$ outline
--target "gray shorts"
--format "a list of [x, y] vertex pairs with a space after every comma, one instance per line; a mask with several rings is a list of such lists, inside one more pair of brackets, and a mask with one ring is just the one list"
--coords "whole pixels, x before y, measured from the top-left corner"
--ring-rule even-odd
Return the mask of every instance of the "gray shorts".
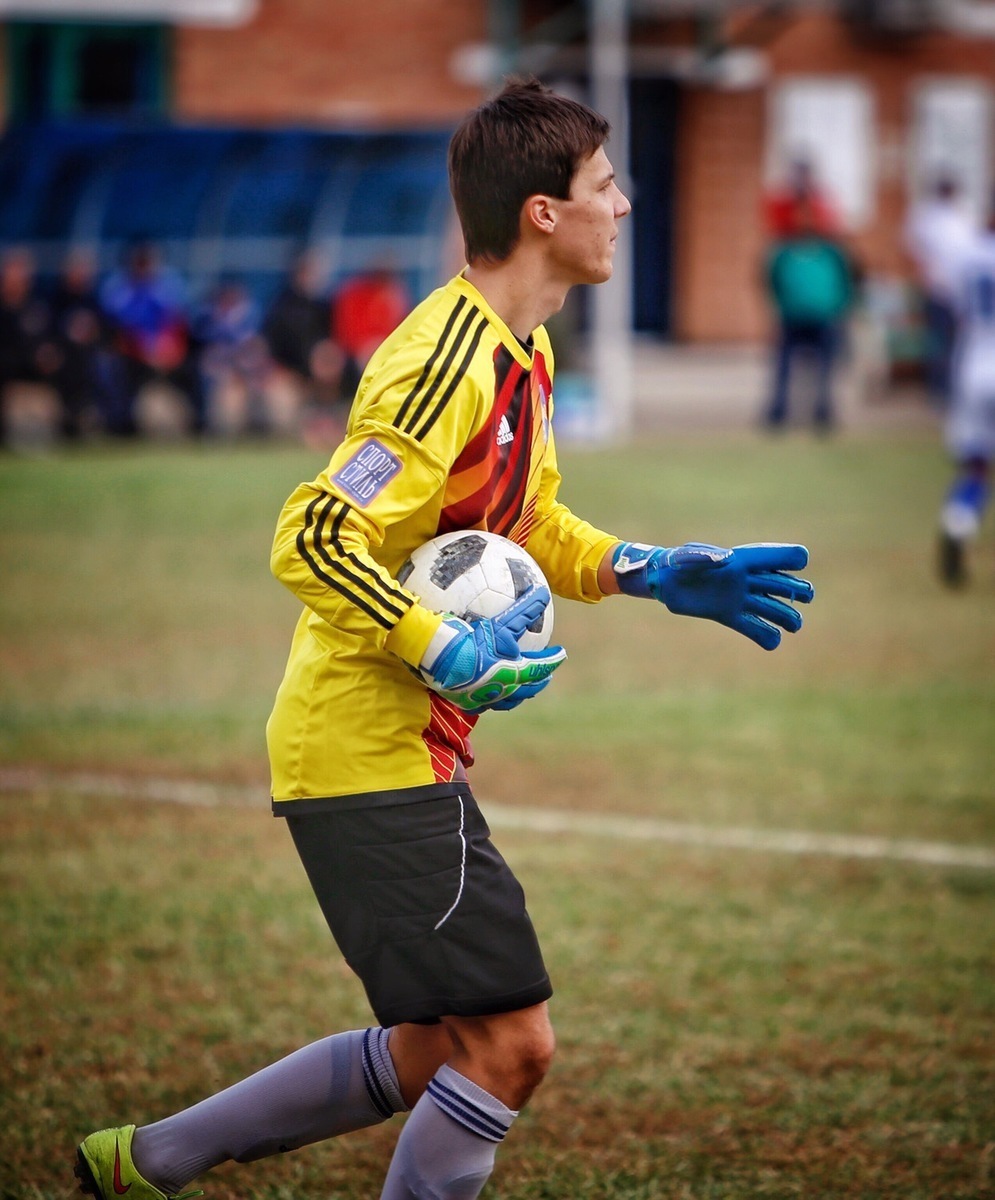
[[433, 1023], [443, 1016], [480, 1016], [526, 1008], [550, 998], [552, 990], [521, 886], [490, 840], [490, 831], [467, 785], [447, 795], [337, 810], [332, 804], [320, 811], [287, 816], [289, 828], [316, 897], [343, 956], [361, 980], [377, 1019], [386, 1027], [403, 1022]]

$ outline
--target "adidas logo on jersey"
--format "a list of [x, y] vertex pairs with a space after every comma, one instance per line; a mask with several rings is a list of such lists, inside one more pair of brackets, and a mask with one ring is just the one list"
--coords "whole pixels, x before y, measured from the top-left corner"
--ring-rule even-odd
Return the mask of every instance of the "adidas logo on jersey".
[[511, 443], [514, 439], [514, 432], [510, 425], [507, 415], [505, 413], [500, 420], [496, 440], [497, 446], [503, 446]]

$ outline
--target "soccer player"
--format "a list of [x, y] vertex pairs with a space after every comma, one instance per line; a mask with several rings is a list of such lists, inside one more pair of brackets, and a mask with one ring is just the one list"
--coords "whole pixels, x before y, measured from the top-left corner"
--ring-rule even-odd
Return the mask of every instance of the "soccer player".
[[538, 696], [565, 655], [560, 647], [523, 655], [517, 640], [549, 602], [549, 590], [537, 586], [501, 617], [468, 622], [430, 612], [395, 577], [411, 549], [443, 530], [477, 527], [504, 534], [533, 553], [559, 596], [592, 602], [617, 592], [660, 600], [671, 610], [723, 622], [769, 649], [802, 622], [791, 601], [811, 599], [811, 586], [790, 572], [805, 565], [808, 552], [796, 545], [654, 547], [623, 542], [576, 517], [556, 499], [559, 480], [552, 436], [553, 357], [542, 321], [560, 308], [570, 287], [609, 279], [619, 223], [630, 210], [604, 149], [609, 129], [602, 116], [531, 81], [516, 81], [464, 119], [450, 143], [451, 184], [465, 239], [467, 269], [420, 304], [372, 357], [360, 383], [345, 437], [326, 469], [291, 495], [278, 522], [272, 569], [304, 604], [268, 729], [274, 811], [287, 825], [336, 942], [365, 987], [378, 1024], [315, 1042], [187, 1110], [136, 1130], [133, 1124], [92, 1134], [80, 1145], [77, 1169], [84, 1190], [105, 1200], [128, 1190], [130, 1200], [163, 1200], [223, 1160], [246, 1162], [369, 1126], [409, 1109], [381, 1193], [382, 1200], [473, 1200], [489, 1177], [497, 1147], [550, 1066], [555, 1041], [546, 1004], [552, 991], [520, 885], [492, 843], [467, 781], [472, 727], [484, 708], [508, 709]]
[[960, 325], [953, 360], [951, 404], [946, 420], [945, 439], [957, 468], [941, 510], [938, 563], [941, 579], [951, 587], [960, 587], [967, 579], [967, 547], [979, 532], [990, 498], [990, 471], [995, 452], [995, 209], [993, 205], [986, 227], [961, 254], [955, 296]]
[[965, 202], [965, 197], [959, 181], [946, 170], [931, 181], [925, 193], [911, 205], [904, 227], [904, 244], [916, 269], [921, 296], [925, 336], [924, 363], [927, 383], [933, 402], [945, 409], [950, 404], [951, 374], [958, 321], [960, 260], [972, 244], [978, 231]]

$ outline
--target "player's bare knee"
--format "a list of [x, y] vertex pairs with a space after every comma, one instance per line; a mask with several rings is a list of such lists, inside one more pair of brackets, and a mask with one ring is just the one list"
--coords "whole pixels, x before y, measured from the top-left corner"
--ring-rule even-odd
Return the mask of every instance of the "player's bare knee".
[[523, 1107], [543, 1081], [550, 1067], [552, 1060], [552, 1048], [548, 1046], [543, 1047], [533, 1043], [524, 1045], [518, 1048], [518, 1053], [505, 1060], [501, 1065], [503, 1076], [501, 1083], [504, 1101], [510, 1107], [517, 1110]]
[[531, 1009], [490, 1017], [453, 1021], [452, 1029], [456, 1051], [452, 1065], [486, 1088], [512, 1108], [519, 1108], [524, 1104], [543, 1080], [550, 1067], [555, 1049], [555, 1037], [544, 1005]]
[[537, 1085], [545, 1077], [551, 1066], [555, 1052], [555, 1036], [552, 1026], [548, 1023], [535, 1031], [527, 1040], [523, 1049], [524, 1067], [526, 1073], [535, 1078]]
[[551, 1027], [546, 1033], [530, 1038], [520, 1046], [515, 1066], [520, 1088], [526, 1093], [526, 1098], [542, 1083], [551, 1066], [555, 1050], [555, 1041]]

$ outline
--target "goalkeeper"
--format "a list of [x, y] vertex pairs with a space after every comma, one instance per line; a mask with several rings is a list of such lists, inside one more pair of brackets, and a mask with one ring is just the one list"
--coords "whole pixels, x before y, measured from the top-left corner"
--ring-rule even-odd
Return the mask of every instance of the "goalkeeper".
[[80, 1188], [100, 1199], [164, 1200], [222, 1161], [248, 1162], [376, 1124], [408, 1110], [381, 1192], [382, 1200], [474, 1200], [491, 1172], [497, 1147], [548, 1070], [555, 1045], [547, 1005], [552, 989], [519, 883], [494, 846], [467, 781], [473, 726], [484, 709], [511, 709], [540, 695], [566, 656], [560, 647], [523, 655], [518, 639], [549, 602], [549, 591], [536, 587], [500, 618], [467, 622], [429, 612], [396, 578], [410, 551], [441, 531], [487, 529], [520, 543], [537, 559], [556, 595], [591, 603], [617, 592], [658, 602], [674, 613], [713, 620], [769, 650], [802, 623], [794, 603], [811, 600], [812, 587], [793, 573], [808, 561], [804, 547], [788, 544], [650, 546], [626, 542], [589, 524], [562, 505], [552, 427], [554, 362], [543, 321], [560, 309], [571, 287], [609, 279], [619, 223], [630, 211], [605, 151], [609, 127], [599, 114], [532, 81], [514, 81], [463, 120], [450, 143], [450, 181], [466, 247], [467, 269], [421, 303], [371, 358], [358, 388], [344, 440], [318, 478], [297, 487], [280, 515], [272, 553], [273, 571], [303, 606], [268, 728], [274, 814], [285, 821], [336, 943], [365, 988], [377, 1023], [325, 1037], [186, 1110], [140, 1128], [125, 1124], [88, 1135], [78, 1149]]

